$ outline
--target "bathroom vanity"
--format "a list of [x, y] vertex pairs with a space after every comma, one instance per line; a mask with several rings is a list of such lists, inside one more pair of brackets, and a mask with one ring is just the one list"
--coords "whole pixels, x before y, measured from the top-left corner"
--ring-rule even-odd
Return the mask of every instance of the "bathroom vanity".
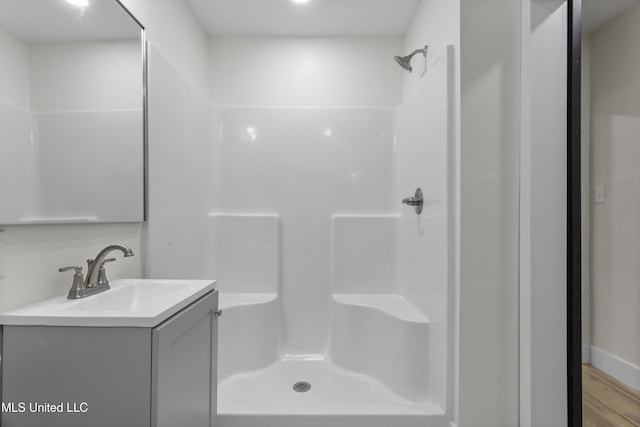
[[177, 426], [210, 427], [216, 410], [216, 376], [218, 294], [213, 281], [194, 281], [116, 280], [109, 291], [80, 300], [68, 300], [63, 296], [1, 314], [2, 334], [2, 427], [73, 427], [142, 426], [173, 427]]

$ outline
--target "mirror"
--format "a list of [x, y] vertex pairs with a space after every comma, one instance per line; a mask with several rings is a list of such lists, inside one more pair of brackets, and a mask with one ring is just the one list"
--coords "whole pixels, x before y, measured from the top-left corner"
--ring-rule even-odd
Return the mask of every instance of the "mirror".
[[117, 0], [0, 0], [0, 155], [0, 225], [46, 223], [135, 222], [144, 220], [145, 107], [144, 50], [145, 46], [143, 28]]

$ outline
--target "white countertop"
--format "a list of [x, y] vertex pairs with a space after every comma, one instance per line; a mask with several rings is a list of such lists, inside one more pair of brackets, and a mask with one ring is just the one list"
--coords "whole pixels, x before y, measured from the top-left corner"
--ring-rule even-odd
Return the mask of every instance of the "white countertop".
[[167, 280], [145, 279], [122, 279], [110, 281], [111, 289], [95, 295], [79, 299], [67, 299], [66, 294], [8, 311], [0, 313], [0, 325], [80, 326], [89, 327], [154, 327], [204, 295], [215, 289], [216, 280]]

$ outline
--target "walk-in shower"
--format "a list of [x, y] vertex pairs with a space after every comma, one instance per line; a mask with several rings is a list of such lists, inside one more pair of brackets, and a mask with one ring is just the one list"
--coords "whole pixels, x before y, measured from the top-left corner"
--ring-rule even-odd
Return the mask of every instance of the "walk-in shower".
[[[387, 105], [360, 107], [231, 106], [215, 105], [197, 91], [155, 50], [150, 51], [150, 100], [156, 107], [151, 115], [150, 178], [150, 210], [147, 271], [149, 277], [206, 277], [218, 280], [222, 313], [219, 323], [217, 427], [326, 427], [390, 427], [449, 427], [452, 403], [451, 194], [452, 101], [453, 97], [452, 48], [446, 48], [431, 57], [428, 70], [396, 108]], [[185, 118], [182, 128], [156, 132], [175, 114]], [[187, 141], [204, 142], [185, 149]], [[422, 212], [414, 210], [420, 199]]]

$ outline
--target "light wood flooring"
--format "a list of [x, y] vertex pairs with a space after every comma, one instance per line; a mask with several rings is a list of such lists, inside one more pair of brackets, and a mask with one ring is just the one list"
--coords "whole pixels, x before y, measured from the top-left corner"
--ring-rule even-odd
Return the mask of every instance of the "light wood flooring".
[[583, 427], [635, 427], [640, 426], [640, 392], [633, 389], [590, 365], [583, 365]]

